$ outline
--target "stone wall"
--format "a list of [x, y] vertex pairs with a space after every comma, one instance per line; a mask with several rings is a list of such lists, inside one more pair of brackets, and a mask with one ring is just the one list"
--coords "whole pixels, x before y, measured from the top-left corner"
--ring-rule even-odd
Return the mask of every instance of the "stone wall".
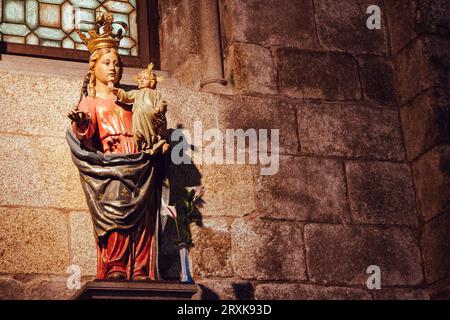
[[416, 195], [416, 202], [419, 215], [420, 237], [420, 247], [422, 251], [425, 281], [430, 288], [431, 298], [450, 298], [450, 210], [450, 116], [449, 97], [450, 43], [450, 3], [446, 1], [437, 1], [417, 0], [415, 1], [388, 1], [387, 10], [391, 24], [392, 53], [394, 64], [401, 120], [405, 144], [407, 160], [411, 165]]
[[[234, 206], [227, 205], [230, 212], [216, 211], [216, 217], [205, 218], [205, 228], [196, 230], [198, 242], [193, 251], [195, 276], [204, 290], [202, 298], [364, 298], [428, 298], [427, 286], [445, 277], [448, 270], [448, 226], [446, 222], [448, 178], [447, 147], [442, 145], [433, 150], [433, 146], [448, 142], [448, 101], [442, 96], [448, 75], [448, 39], [438, 33], [448, 31], [448, 9], [443, 1], [342, 1], [313, 0], [253, 1], [221, 0], [220, 11], [225, 77], [233, 95], [219, 98], [218, 112], [219, 126], [231, 128], [281, 128], [281, 163], [278, 175], [265, 178], [254, 172], [254, 188], [247, 187], [245, 206], [238, 215]], [[175, 33], [163, 33], [161, 37], [166, 44], [162, 51], [172, 72], [186, 86], [197, 88], [202, 76], [189, 69], [200, 59], [198, 20], [180, 12], [196, 12], [196, 2], [161, 1], [162, 27], [181, 25]], [[370, 292], [365, 285], [366, 269], [371, 264], [381, 266], [383, 290]], [[382, 10], [382, 30], [366, 29], [367, 6], [377, 4]], [[412, 22], [420, 12], [423, 21], [419, 30]], [[441, 95], [436, 98], [429, 89], [434, 86]], [[433, 212], [424, 223], [424, 209]], [[440, 89], [432, 81], [441, 81]], [[427, 149], [431, 153], [421, 157]], [[443, 221], [431, 220], [433, 216]]]
[[30, 75], [1, 71], [0, 76], [1, 104], [4, 108], [4, 115], [1, 119], [1, 190], [0, 203], [1, 217], [0, 266], [1, 298], [45, 299], [52, 298], [68, 298], [71, 294], [66, 285], [66, 270], [70, 264], [80, 264], [85, 280], [91, 279], [95, 271], [91, 261], [95, 261], [95, 247], [92, 227], [76, 169], [72, 164], [64, 133], [65, 128], [68, 124], [65, 115], [77, 98], [82, 81], [65, 79], [49, 76]]
[[[181, 126], [191, 130], [195, 121], [201, 121], [204, 128], [280, 129], [280, 166], [277, 175], [260, 176], [260, 165], [230, 165], [197, 163], [171, 167], [171, 174], [181, 186], [203, 184], [207, 190], [201, 210], [203, 226], [192, 226], [195, 247], [191, 250], [193, 276], [199, 287], [198, 299], [425, 299], [444, 296], [449, 267], [449, 203], [448, 97], [449, 43], [445, 28], [449, 10], [444, 1], [318, 0], [223, 0], [219, 1], [226, 95], [198, 91], [203, 76], [199, 1], [159, 0], [161, 69], [170, 73], [170, 80], [160, 85], [169, 105], [169, 128]], [[34, 75], [2, 69], [0, 73], [0, 102], [6, 115], [0, 119], [1, 161], [0, 229], [0, 290], [2, 298], [67, 298], [74, 292], [66, 288], [67, 266], [80, 265], [84, 282], [95, 276], [96, 256], [92, 227], [82, 191], [63, 135], [68, 122], [64, 116], [77, 97], [82, 77], [64, 78], [52, 73]], [[176, 277], [179, 270], [178, 259], [169, 225], [167, 233], [163, 235], [162, 273], [167, 278]], [[366, 29], [366, 8], [374, 3], [382, 8], [382, 30]], [[368, 290], [366, 268], [375, 264], [381, 268], [381, 290]]]

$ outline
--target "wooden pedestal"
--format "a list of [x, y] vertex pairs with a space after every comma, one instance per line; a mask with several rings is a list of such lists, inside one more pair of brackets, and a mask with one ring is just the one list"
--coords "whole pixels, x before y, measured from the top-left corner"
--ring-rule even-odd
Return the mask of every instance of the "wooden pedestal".
[[190, 300], [197, 290], [197, 286], [192, 284], [184, 284], [174, 281], [124, 281], [102, 280], [95, 280], [87, 283], [71, 297], [74, 300], [111, 300], [109, 299], [132, 300]]

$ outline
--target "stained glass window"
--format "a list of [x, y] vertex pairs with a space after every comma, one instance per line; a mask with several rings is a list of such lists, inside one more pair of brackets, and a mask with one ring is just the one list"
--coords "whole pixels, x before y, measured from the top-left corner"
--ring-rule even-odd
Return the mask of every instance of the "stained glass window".
[[[79, 22], [85, 20], [94, 22], [96, 17], [103, 11], [111, 12], [114, 16], [115, 21], [123, 21], [129, 26], [129, 30], [121, 41], [119, 51], [123, 55], [138, 56], [138, 33], [136, 0], [121, 0], [117, 1], [109, 0], [0, 0], [0, 41], [14, 43], [81, 50], [88, 50], [75, 31], [76, 27], [86, 32], [93, 26]], [[114, 28], [121, 28], [117, 24]]]

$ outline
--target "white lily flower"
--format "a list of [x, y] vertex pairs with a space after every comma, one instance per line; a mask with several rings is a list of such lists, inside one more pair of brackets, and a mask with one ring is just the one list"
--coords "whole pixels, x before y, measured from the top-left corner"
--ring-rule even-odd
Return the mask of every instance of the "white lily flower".
[[203, 195], [205, 191], [205, 187], [203, 186], [195, 186], [191, 187], [186, 187], [186, 189], [188, 192], [189, 194], [193, 189], [194, 191], [194, 196], [193, 200], [194, 202]]
[[175, 206], [168, 206], [162, 198], [161, 206], [162, 204], [162, 215], [169, 216], [176, 220], [177, 217], [177, 212]]

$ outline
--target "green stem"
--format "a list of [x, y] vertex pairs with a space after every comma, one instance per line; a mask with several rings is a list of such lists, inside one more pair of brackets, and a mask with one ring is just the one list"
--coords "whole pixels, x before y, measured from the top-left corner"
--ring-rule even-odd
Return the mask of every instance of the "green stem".
[[178, 238], [180, 243], [182, 242], [181, 239], [180, 231], [179, 230], [179, 226], [177, 220], [178, 217], [177, 217], [173, 220], [175, 220], [175, 222]]

